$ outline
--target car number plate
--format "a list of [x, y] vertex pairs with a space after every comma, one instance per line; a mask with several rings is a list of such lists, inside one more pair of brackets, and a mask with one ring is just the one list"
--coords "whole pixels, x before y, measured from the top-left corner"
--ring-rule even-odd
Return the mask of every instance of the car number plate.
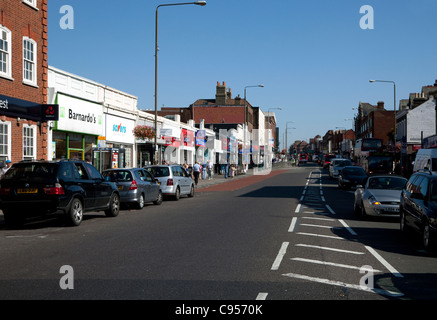
[[123, 188], [123, 186], [117, 186], [118, 190], [122, 190]]
[[17, 191], [18, 194], [34, 194], [38, 193], [38, 189], [36, 188], [19, 188]]
[[399, 208], [386, 208], [385, 210], [389, 212], [399, 212]]

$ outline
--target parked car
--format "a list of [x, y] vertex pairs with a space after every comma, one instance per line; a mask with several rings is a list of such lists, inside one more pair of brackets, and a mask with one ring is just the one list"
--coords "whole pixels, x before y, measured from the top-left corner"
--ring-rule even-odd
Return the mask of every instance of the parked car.
[[96, 168], [84, 161], [63, 160], [59, 161], [26, 161], [13, 164], [0, 181], [0, 190], [1, 206], [6, 224], [18, 226], [24, 224], [25, 219], [31, 216], [42, 216], [48, 214], [62, 214], [71, 225], [78, 226], [82, 221], [84, 212], [97, 211], [104, 211], [107, 216], [114, 217], [118, 215], [120, 202], [119, 192], [115, 184], [105, 180]]
[[106, 169], [102, 174], [104, 178], [115, 183], [120, 193], [120, 202], [127, 204], [135, 204], [138, 209], [142, 209], [147, 202], [152, 202], [156, 205], [160, 205], [162, 203], [163, 197], [158, 183], [150, 172], [141, 168], [131, 168], [127, 169]]
[[379, 175], [377, 176], [370, 176], [367, 180], [365, 186], [358, 185], [354, 195], [354, 209], [355, 213], [360, 214], [364, 217], [368, 215], [373, 216], [382, 216], [395, 217], [399, 216], [400, 209], [400, 201], [401, 193], [408, 180], [404, 177], [391, 175]]
[[331, 160], [329, 167], [329, 176], [334, 179], [338, 177], [339, 172], [346, 166], [352, 166], [352, 164], [351, 160], [347, 159], [339, 158], [335, 158]]
[[151, 165], [144, 168], [152, 173], [154, 177], [158, 180], [163, 195], [172, 196], [175, 200], [179, 200], [181, 195], [186, 195], [189, 197], [194, 197], [194, 182], [192, 178], [184, 168], [179, 165]]
[[420, 233], [422, 237], [422, 244], [426, 250], [434, 248], [437, 237], [437, 174], [427, 171], [420, 171], [411, 176], [405, 188], [401, 193], [400, 216], [400, 229], [405, 233], [410, 229], [417, 233]]
[[367, 177], [367, 175], [365, 171], [362, 167], [358, 166], [345, 166], [341, 171], [338, 176], [338, 187], [343, 189], [348, 189], [356, 187], [358, 185], [364, 185], [366, 181]]

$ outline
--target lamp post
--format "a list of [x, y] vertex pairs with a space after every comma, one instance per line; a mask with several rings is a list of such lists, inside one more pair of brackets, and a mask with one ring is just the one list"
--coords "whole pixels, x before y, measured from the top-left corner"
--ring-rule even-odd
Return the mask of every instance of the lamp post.
[[[271, 133], [270, 124], [270, 110], [281, 110], [283, 109], [279, 107], [277, 108], [269, 108], [268, 111], [268, 148], [270, 144], [270, 135], [273, 137], [273, 134], [270, 134]], [[273, 150], [273, 144], [272, 146], [272, 152]], [[269, 147], [268, 149], [270, 149]]]
[[154, 142], [154, 146], [155, 162], [157, 159], [156, 155], [157, 153], [157, 136], [158, 132], [157, 121], [158, 114], [157, 113], [157, 99], [158, 93], [157, 95], [158, 79], [158, 9], [161, 7], [168, 6], [191, 5], [191, 4], [196, 5], [205, 6], [207, 1], [197, 1], [195, 2], [182, 3], [164, 4], [159, 5], [156, 7], [155, 24], [155, 86], [154, 107], [155, 113], [154, 117], [155, 135]]
[[394, 138], [393, 136], [394, 143], [393, 147], [395, 151], [396, 143], [396, 106], [396, 84], [394, 81], [384, 80], [369, 80], [370, 83], [377, 82], [381, 82], [392, 83], [394, 86]]
[[[286, 154], [288, 154], [288, 124], [291, 123], [295, 123], [292, 121], [290, 121], [286, 123], [286, 135], [285, 144]], [[293, 128], [290, 129], [297, 129], [293, 127]]]
[[[248, 129], [247, 116], [247, 111], [246, 94], [246, 90], [247, 88], [258, 87], [263, 87], [265, 86], [261, 84], [259, 85], [255, 85], [245, 86], [244, 89], [244, 140], [243, 157], [246, 158], [247, 154], [246, 153], [246, 144], [247, 139], [246, 137]], [[245, 160], [245, 171], [247, 171], [247, 161]]]

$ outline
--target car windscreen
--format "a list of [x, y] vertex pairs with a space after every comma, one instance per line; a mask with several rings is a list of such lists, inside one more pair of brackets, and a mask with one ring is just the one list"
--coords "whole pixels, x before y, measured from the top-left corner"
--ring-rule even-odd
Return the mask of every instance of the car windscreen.
[[146, 169], [153, 174], [154, 177], [166, 177], [170, 175], [170, 172], [169, 167], [147, 167]]
[[103, 172], [103, 177], [109, 177], [109, 180], [112, 182], [129, 182], [133, 180], [133, 178], [131, 172], [127, 170], [108, 170]]
[[7, 180], [24, 178], [28, 179], [33, 178], [43, 178], [48, 179], [55, 178], [57, 170], [57, 165], [53, 163], [44, 163], [46, 164], [38, 163], [20, 163], [18, 164], [14, 164], [5, 174], [1, 179]]
[[337, 161], [334, 163], [334, 167], [343, 167], [352, 165], [352, 162], [347, 160], [343, 161]]
[[402, 178], [392, 177], [376, 177], [370, 179], [368, 185], [368, 189], [384, 189], [401, 190], [406, 187], [405, 186], [408, 180]]

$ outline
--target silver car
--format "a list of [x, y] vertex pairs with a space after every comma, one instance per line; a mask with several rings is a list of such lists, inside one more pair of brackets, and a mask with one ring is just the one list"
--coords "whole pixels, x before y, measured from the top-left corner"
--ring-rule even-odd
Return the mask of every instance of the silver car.
[[346, 166], [352, 166], [352, 164], [351, 160], [347, 159], [339, 158], [335, 158], [337, 159], [332, 159], [329, 166], [329, 174], [330, 178], [336, 179], [337, 178], [340, 171]]
[[144, 169], [140, 168], [130, 168], [128, 169], [106, 169], [102, 174], [105, 179], [115, 183], [119, 191], [121, 203], [131, 204], [131, 203], [135, 204], [138, 209], [142, 209], [147, 202], [152, 202], [157, 205], [161, 205], [163, 198], [159, 185], [151, 173]]
[[189, 197], [194, 197], [194, 182], [191, 176], [182, 166], [178, 165], [153, 165], [151, 166], [146, 166], [145, 169], [149, 170], [158, 181], [163, 195], [167, 195], [172, 196], [175, 200], [179, 200], [181, 195], [186, 195]]
[[400, 199], [402, 190], [405, 186], [408, 180], [404, 177], [389, 175], [379, 175], [377, 176], [370, 176], [367, 180], [365, 186], [358, 185], [354, 195], [354, 209], [355, 213], [360, 214], [364, 217], [367, 215], [374, 216], [381, 216], [398, 217], [400, 212]]

